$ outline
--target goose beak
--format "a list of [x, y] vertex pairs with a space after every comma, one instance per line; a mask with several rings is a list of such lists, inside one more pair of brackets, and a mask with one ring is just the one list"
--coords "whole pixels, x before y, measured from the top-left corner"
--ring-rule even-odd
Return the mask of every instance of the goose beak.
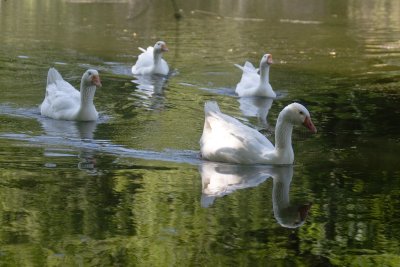
[[311, 203], [309, 204], [305, 204], [299, 207], [298, 210], [301, 221], [304, 221], [306, 219], [310, 209], [312, 205]]
[[267, 61], [268, 64], [273, 64], [273, 62], [272, 55], [269, 55]]
[[167, 52], [168, 50], [168, 48], [164, 43], [161, 47], [161, 51], [163, 52]]
[[304, 121], [303, 124], [305, 127], [309, 129], [312, 133], [316, 133], [317, 131], [317, 130], [312, 121], [311, 122], [311, 118], [307, 116]]
[[101, 78], [97, 75], [93, 75], [91, 80], [94, 85], [96, 85], [96, 87], [101, 87], [102, 85], [100, 79]]

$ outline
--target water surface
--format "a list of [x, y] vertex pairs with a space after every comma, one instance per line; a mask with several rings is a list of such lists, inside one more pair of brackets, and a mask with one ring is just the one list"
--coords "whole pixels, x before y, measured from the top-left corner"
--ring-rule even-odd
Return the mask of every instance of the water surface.
[[[400, 266], [400, 185], [399, 157], [400, 113], [399, 79], [400, 75], [400, 6], [397, 1], [315, 1], [174, 1], [158, 1], [96, 1], [64, 0], [54, 1], [2, 0], [0, 4], [0, 169], [0, 265], [9, 266], [372, 266]], [[204, 102], [211, 99], [217, 101], [224, 112], [259, 130], [273, 141], [276, 118], [283, 107], [294, 101], [302, 102], [310, 111], [319, 133], [311, 135], [305, 129], [295, 128], [293, 135], [295, 165], [286, 167], [256, 166], [250, 167], [204, 162], [199, 158], [199, 140], [202, 131]], [[81, 75], [89, 67], [99, 69], [103, 87], [96, 92], [95, 103], [101, 117], [95, 124], [57, 121], [40, 116], [38, 107], [43, 99], [47, 72], [50, 66], [56, 67], [67, 81], [78, 87]], [[275, 63], [271, 69], [271, 83], [279, 98], [267, 101], [238, 99], [234, 93], [235, 84], [240, 80], [240, 71], [232, 64], [242, 64], [247, 60], [257, 65], [263, 53], [272, 53]], [[136, 48], [152, 45], [159, 40], [166, 41], [170, 51], [164, 55], [174, 73], [168, 78], [158, 77], [147, 80], [129, 73], [140, 51]], [[174, 18], [176, 11], [183, 17], [179, 21]]]

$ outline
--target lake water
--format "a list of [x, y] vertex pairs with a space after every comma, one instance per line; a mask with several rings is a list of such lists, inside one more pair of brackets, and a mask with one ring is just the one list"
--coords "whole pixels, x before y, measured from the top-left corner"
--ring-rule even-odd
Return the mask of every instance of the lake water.
[[[400, 90], [400, 2], [396, 0], [260, 1], [194, 0], [190, 1], [0, 0], [0, 266], [400, 266]], [[291, 166], [240, 166], [202, 161], [199, 157], [199, 143], [204, 121], [203, 105], [206, 100], [216, 100], [224, 112], [259, 130], [273, 141], [276, 117], [284, 106], [295, 101], [306, 105], [318, 130], [316, 135], [309, 134], [305, 128], [296, 128], [293, 133], [295, 164]], [[79, 123], [53, 120], [41, 117], [38, 108], [44, 96], [48, 67], [57, 68], [67, 81], [78, 87], [83, 71], [90, 67], [99, 70], [103, 87], [96, 92], [95, 103], [101, 117], [94, 123]], [[246, 101], [235, 96], [234, 89], [242, 74], [233, 64], [242, 64], [247, 60], [257, 65], [263, 53], [273, 54], [270, 81], [278, 95], [278, 99]], [[157, 40], [165, 40], [170, 50], [164, 56], [174, 73], [167, 79], [157, 78], [145, 82], [129, 73], [140, 52], [137, 48], [153, 45]], [[182, 19], [173, 17], [178, 12]]]

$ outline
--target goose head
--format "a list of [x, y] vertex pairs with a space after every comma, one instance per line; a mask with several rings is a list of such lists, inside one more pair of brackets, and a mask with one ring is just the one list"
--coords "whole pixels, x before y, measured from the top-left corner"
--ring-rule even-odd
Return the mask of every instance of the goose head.
[[308, 203], [304, 204], [296, 205], [298, 204], [292, 204], [287, 207], [279, 209], [278, 208], [275, 212], [274, 210], [274, 215], [280, 225], [287, 228], [296, 228], [301, 226], [305, 223], [312, 205], [311, 203]]
[[292, 103], [284, 108], [281, 113], [283, 114], [283, 119], [289, 122], [294, 125], [303, 125], [307, 128], [313, 133], [317, 132], [316, 128], [313, 123], [311, 119], [309, 111], [302, 105], [298, 103]]
[[270, 54], [265, 54], [261, 59], [260, 64], [260, 68], [266, 67], [271, 65], [272, 63], [273, 65], [272, 55]]
[[167, 47], [165, 42], [163, 41], [158, 41], [154, 46], [154, 53], [159, 53], [166, 52], [168, 51], [168, 47]]
[[81, 82], [81, 87], [84, 88], [88, 87], [95, 86], [98, 88], [102, 86], [99, 75], [98, 71], [93, 69], [89, 69], [83, 74]]

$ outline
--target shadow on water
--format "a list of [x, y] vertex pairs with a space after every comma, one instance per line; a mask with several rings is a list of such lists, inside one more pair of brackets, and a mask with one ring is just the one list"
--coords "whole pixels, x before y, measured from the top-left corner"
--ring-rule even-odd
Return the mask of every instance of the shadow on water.
[[201, 205], [206, 208], [211, 206], [216, 199], [233, 193], [237, 190], [254, 187], [256, 187], [264, 182], [272, 176], [273, 182], [273, 189], [272, 198], [274, 217], [281, 226], [288, 228], [296, 228], [304, 224], [308, 215], [311, 205], [310, 203], [303, 204], [290, 202], [289, 192], [293, 174], [293, 165], [283, 166], [264, 166], [266, 165], [248, 166], [209, 162], [202, 162], [199, 169], [202, 180], [202, 188]]

